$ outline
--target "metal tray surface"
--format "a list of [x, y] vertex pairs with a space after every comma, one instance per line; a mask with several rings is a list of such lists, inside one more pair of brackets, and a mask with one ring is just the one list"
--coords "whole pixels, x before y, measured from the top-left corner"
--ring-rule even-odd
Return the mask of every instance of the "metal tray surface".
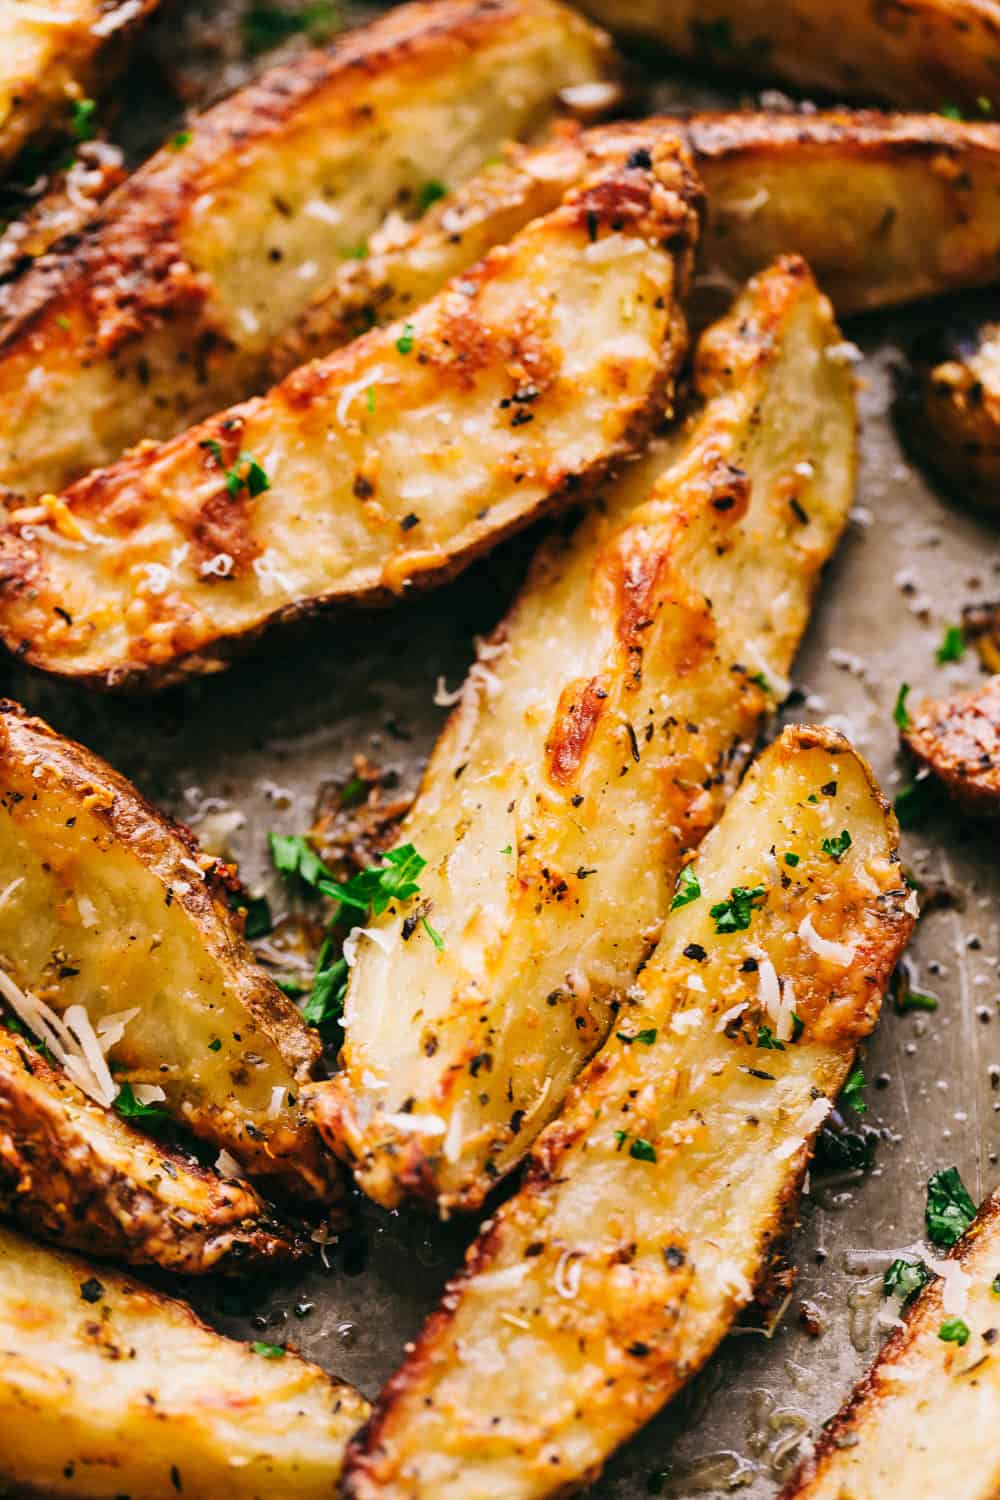
[[[772, 1496], [810, 1434], [835, 1411], [878, 1347], [881, 1272], [897, 1251], [921, 1238], [926, 1178], [939, 1167], [957, 1165], [976, 1200], [1000, 1182], [1000, 880], [994, 835], [947, 810], [904, 838], [905, 865], [943, 898], [921, 921], [910, 953], [916, 987], [939, 997], [936, 1013], [898, 1016], [888, 1001], [865, 1061], [869, 1109], [863, 1120], [879, 1134], [872, 1170], [813, 1175], [787, 1255], [800, 1275], [774, 1335], [738, 1329], [684, 1394], [616, 1457], [591, 1492], [596, 1500], [633, 1500], [650, 1493], [681, 1497], [739, 1492], [753, 1500]], [[537, 532], [509, 544], [456, 582], [419, 602], [390, 611], [324, 621], [227, 673], [147, 701], [95, 698], [6, 665], [2, 689], [105, 756], [153, 798], [195, 828], [234, 824], [227, 841], [250, 886], [266, 889], [279, 913], [286, 899], [269, 868], [265, 833], [308, 828], [322, 783], [347, 779], [356, 752], [398, 772], [403, 789], [413, 789], [445, 714], [432, 703], [438, 677], [457, 685], [471, 659], [473, 635], [494, 625], [521, 577]], [[980, 674], [973, 650], [954, 665], [937, 666], [936, 646], [965, 603], [1000, 596], [1000, 561], [996, 525], [958, 509], [936, 493], [903, 455], [892, 420], [893, 374], [899, 352], [920, 329], [953, 316], [955, 305], [944, 303], [848, 326], [860, 349], [863, 460], [853, 520], [829, 574], [793, 679], [802, 697], [784, 716], [836, 725], [870, 758], [889, 796], [910, 774], [898, 755], [891, 711], [901, 680], [918, 696], [971, 686]], [[213, 1324], [239, 1337], [259, 1337], [263, 1327], [374, 1395], [431, 1308], [475, 1229], [468, 1221], [441, 1225], [412, 1212], [383, 1212], [356, 1197], [353, 1227], [325, 1252], [329, 1263], [279, 1286], [176, 1285]], [[176, 2], [153, 28], [119, 93], [123, 140], [134, 155], [148, 149], [171, 123], [178, 92], [196, 104], [243, 80], [247, 67], [231, 41], [240, 6]], [[657, 107], [734, 100], [713, 88], [663, 78], [652, 90]], [[811, 1334], [799, 1315], [807, 1302]]]

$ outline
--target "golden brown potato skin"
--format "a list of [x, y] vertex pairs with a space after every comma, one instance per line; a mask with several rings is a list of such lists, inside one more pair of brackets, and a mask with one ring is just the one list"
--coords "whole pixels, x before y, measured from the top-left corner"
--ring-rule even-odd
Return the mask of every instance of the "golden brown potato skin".
[[[616, 464], [638, 452], [669, 402], [687, 340], [681, 301], [689, 285], [701, 189], [678, 142], [668, 139], [587, 178], [558, 208], [488, 255], [399, 325], [371, 332], [339, 352], [300, 368], [266, 396], [232, 409], [158, 447], [150, 444], [56, 496], [12, 510], [0, 532], [0, 638], [31, 664], [99, 686], [161, 686], [188, 673], [216, 671], [267, 628], [335, 603], [381, 602], [453, 574], [506, 534], [566, 500], [593, 494]], [[267, 475], [263, 490], [231, 485], [230, 467], [245, 466], [250, 455]]]
[[[525, 1185], [488, 1222], [400, 1370], [386, 1385], [370, 1422], [349, 1447], [344, 1488], [351, 1500], [531, 1500], [570, 1493], [595, 1478], [612, 1450], [640, 1427], [700, 1368], [763, 1280], [774, 1246], [792, 1223], [815, 1133], [845, 1082], [857, 1045], [876, 1023], [884, 990], [914, 924], [897, 852], [898, 829], [865, 764], [833, 730], [792, 727], [761, 756], [689, 866], [700, 894], [667, 916], [658, 946], [622, 1003], [613, 1032], [531, 1154]], [[744, 930], [720, 930], [709, 910], [739, 885], [757, 892]], [[821, 844], [847, 827], [853, 843], [837, 860]], [[791, 1011], [775, 1022], [781, 982], [803, 1027], [796, 1040]], [[776, 993], [767, 996], [765, 965]]]
[[[294, 1006], [255, 963], [220, 895], [206, 882], [193, 839], [163, 817], [103, 761], [10, 702], [0, 704], [0, 891], [0, 954], [14, 982], [61, 1012], [74, 1002], [85, 1005], [92, 1022], [135, 1006], [142, 1008], [108, 1056], [119, 1066], [118, 1081], [162, 1086], [167, 1095], [164, 1106], [184, 1127], [235, 1156], [249, 1175], [266, 1178], [283, 1191], [324, 1199], [336, 1193], [336, 1175], [295, 1100], [319, 1056], [319, 1043]], [[274, 1110], [274, 1089], [284, 1091]]]
[[1000, 81], [1000, 9], [995, 0], [832, 0], [819, 6], [812, 0], [584, 0], [583, 9], [619, 33], [653, 40], [683, 58], [802, 89], [908, 109], [935, 109], [951, 103], [978, 114], [983, 99], [988, 110], [997, 103]]
[[[993, 1287], [1000, 1265], [1000, 1192], [994, 1190], [961, 1240], [947, 1253], [947, 1262], [959, 1265], [969, 1281], [948, 1299], [943, 1278], [929, 1284], [903, 1315], [906, 1325], [893, 1331], [876, 1360], [837, 1415], [819, 1430], [815, 1451], [783, 1490], [779, 1500], [892, 1500], [901, 1495], [913, 1500], [994, 1500], [1000, 1488], [1000, 1464], [995, 1437], [1000, 1414], [1000, 1362], [996, 1354], [998, 1299]], [[965, 1346], [940, 1339], [938, 1330], [947, 1316], [961, 1316], [970, 1333]]]
[[973, 692], [942, 701], [925, 701], [913, 715], [911, 727], [903, 731], [902, 738], [913, 755], [936, 776], [950, 796], [970, 813], [997, 813], [1000, 809], [1000, 676], [995, 676]]
[[897, 409], [905, 436], [917, 457], [951, 493], [986, 510], [1000, 511], [1000, 323], [987, 322], [962, 326], [918, 340], [911, 355], [909, 372], [904, 376]]
[[303, 361], [337, 347], [372, 325], [403, 316], [491, 248], [552, 207], [583, 174], [640, 146], [653, 130], [684, 136], [705, 186], [708, 212], [700, 244], [692, 319], [697, 326], [715, 316], [746, 278], [786, 251], [802, 253], [840, 317], [995, 281], [1000, 273], [1000, 125], [957, 122], [937, 115], [911, 116], [839, 110], [805, 115], [758, 112], [695, 115], [685, 122], [669, 117], [586, 130], [566, 124], [541, 146], [510, 148], [505, 159], [458, 188], [413, 226], [373, 236], [367, 259], [340, 267], [330, 287], [316, 297], [271, 356], [276, 378]]
[[282, 1358], [267, 1358], [243, 1344], [214, 1333], [184, 1305], [107, 1268], [36, 1245], [0, 1227], [0, 1477], [16, 1494], [91, 1500], [175, 1500], [178, 1493], [201, 1500], [328, 1500], [336, 1494], [345, 1443], [369, 1409], [358, 1392], [288, 1350]]
[[271, 1215], [249, 1184], [221, 1178], [186, 1155], [135, 1129], [113, 1112], [93, 1103], [25, 1039], [12, 1033], [0, 1021], [0, 1211], [29, 1232], [75, 1250], [137, 1265], [154, 1265], [188, 1275], [259, 1271], [262, 1265], [281, 1266], [303, 1257], [305, 1243]]
[[168, 144], [114, 193], [83, 236], [30, 268], [16, 284], [10, 316], [0, 334], [0, 486], [31, 496], [63, 486], [142, 440], [169, 437], [203, 416], [264, 389], [268, 351], [344, 256], [356, 255], [390, 212], [410, 217], [420, 211], [422, 192], [468, 177], [512, 138], [529, 135], [551, 119], [561, 87], [604, 75], [610, 66], [607, 38], [556, 0], [417, 0], [338, 40], [327, 51], [313, 51], [276, 67], [191, 123], [189, 141], [178, 150]]

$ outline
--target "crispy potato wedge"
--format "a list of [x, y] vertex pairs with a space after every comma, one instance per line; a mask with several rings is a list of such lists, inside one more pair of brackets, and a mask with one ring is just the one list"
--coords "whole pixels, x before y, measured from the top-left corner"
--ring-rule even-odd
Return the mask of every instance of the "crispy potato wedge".
[[159, 0], [46, 0], [45, 5], [9, 0], [0, 8], [0, 167], [7, 165], [33, 136], [69, 130], [73, 102], [83, 99], [124, 57], [123, 41], [158, 7]]
[[554, 204], [585, 172], [642, 146], [654, 129], [685, 137], [706, 188], [707, 217], [699, 248], [701, 275], [696, 279], [695, 322], [715, 316], [720, 293], [728, 297], [752, 274], [784, 252], [800, 252], [841, 316], [995, 281], [1000, 273], [1000, 125], [959, 123], [939, 116], [896, 116], [869, 112], [828, 111], [809, 115], [741, 113], [658, 119], [579, 130], [567, 125], [541, 146], [511, 148], [505, 159], [458, 188], [417, 223], [374, 235], [366, 260], [344, 264], [274, 351], [271, 369], [277, 378], [306, 359], [326, 353], [370, 326], [406, 316], [445, 282]]
[[10, 277], [46, 252], [62, 237], [80, 231], [95, 214], [100, 204], [127, 177], [122, 150], [102, 139], [78, 144], [72, 162], [49, 175], [44, 193], [37, 198], [29, 194], [12, 195], [12, 203], [20, 202], [21, 212], [0, 231], [0, 328], [6, 322], [8, 298], [14, 304], [16, 297]]
[[247, 1171], [291, 1192], [324, 1198], [334, 1191], [334, 1177], [296, 1098], [318, 1059], [318, 1042], [293, 1005], [254, 962], [224, 904], [207, 882], [194, 845], [104, 762], [9, 702], [0, 707], [0, 994], [36, 1032], [34, 996], [59, 1017], [80, 1005], [97, 1032], [138, 1006], [109, 1052], [117, 1084], [159, 1085], [166, 1093], [162, 1107], [198, 1136], [228, 1151]]
[[156, 1142], [111, 1111], [92, 1102], [26, 1040], [0, 1025], [0, 1211], [30, 1232], [74, 1249], [139, 1265], [148, 1264], [187, 1274], [254, 1271], [267, 1264], [279, 1266], [301, 1258], [307, 1248], [300, 1238], [275, 1219], [248, 1183], [224, 1180], [175, 1149]]
[[774, 0], [749, 5], [743, 0], [584, 0], [582, 8], [623, 35], [652, 40], [685, 59], [801, 89], [912, 109], [934, 109], [953, 104], [974, 113], [993, 109], [1000, 79], [1000, 15], [994, 0], [834, 0], [818, 8], [812, 0]]
[[965, 640], [975, 647], [985, 670], [992, 673], [1000, 673], [1000, 600], [976, 602], [962, 608], [962, 627]]
[[913, 714], [910, 726], [902, 732], [902, 739], [915, 758], [936, 776], [950, 796], [971, 813], [1000, 812], [1000, 678], [999, 674], [974, 691], [941, 701], [926, 700]]
[[360, 1394], [291, 1352], [269, 1358], [210, 1330], [186, 1305], [155, 1292], [118, 1273], [39, 1246], [0, 1227], [0, 1476], [22, 1492], [87, 1500], [175, 1500], [175, 1496], [229, 1496], [239, 1500], [327, 1500], [336, 1492], [345, 1442], [369, 1409]]
[[764, 272], [698, 346], [696, 380], [705, 405], [690, 431], [626, 471], [574, 534], [543, 549], [515, 607], [482, 653], [433, 754], [420, 794], [399, 832], [426, 858], [420, 905], [444, 940], [442, 952], [399, 906], [372, 922], [356, 949], [347, 997], [342, 1071], [308, 1094], [319, 1128], [373, 1198], [389, 1206], [410, 1195], [447, 1210], [477, 1207], [493, 1182], [514, 1167], [561, 1103], [577, 1072], [600, 1044], [671, 903], [681, 862], [719, 816], [775, 698], [781, 698], [820, 570], [835, 548], [852, 498], [855, 457], [854, 381], [844, 363], [828, 356], [840, 335], [803, 262], [792, 259]]
[[161, 685], [186, 673], [214, 671], [266, 627], [334, 602], [375, 602], [456, 572], [474, 556], [569, 495], [591, 494], [613, 465], [639, 450], [669, 401], [687, 337], [679, 302], [687, 288], [697, 229], [698, 183], [674, 140], [666, 140], [636, 164], [609, 166], [414, 313], [411, 321], [373, 332], [337, 354], [302, 367], [266, 396], [232, 409], [161, 446], [141, 449], [41, 505], [20, 507], [0, 532], [0, 637], [32, 664], [101, 686]]
[[897, 407], [904, 436], [920, 462], [954, 494], [987, 510], [1000, 511], [1000, 323], [967, 324], [933, 333], [917, 341], [901, 385]]
[[[781, 1500], [889, 1500], [904, 1494], [908, 1500], [994, 1500], [1000, 1483], [995, 1424], [1000, 1418], [1000, 1362], [996, 1354], [997, 1310], [995, 1282], [1000, 1266], [1000, 1193], [993, 1192], [965, 1234], [944, 1258], [951, 1273], [930, 1282], [904, 1315], [904, 1325], [893, 1331], [875, 1362], [836, 1417], [823, 1425], [814, 1453], [782, 1491]], [[969, 1332], [965, 1343], [941, 1339], [940, 1330], [948, 1317], [960, 1317]]]
[[268, 347], [294, 320], [340, 257], [356, 254], [390, 211], [414, 214], [445, 184], [464, 179], [510, 139], [532, 132], [551, 118], [560, 88], [605, 73], [610, 62], [606, 38], [554, 0], [434, 0], [401, 7], [332, 46], [279, 66], [190, 124], [191, 140], [179, 150], [168, 145], [114, 194], [82, 239], [28, 271], [18, 284], [13, 315], [0, 336], [0, 485], [29, 496], [58, 489], [142, 439], [171, 437], [193, 421], [264, 388]]
[[792, 1223], [814, 1136], [846, 1079], [857, 1044], [875, 1025], [886, 984], [914, 924], [897, 852], [898, 829], [865, 764], [835, 731], [793, 727], [761, 757], [689, 867], [684, 904], [667, 916], [658, 948], [619, 1010], [614, 1032], [534, 1148], [525, 1185], [486, 1225], [406, 1361], [382, 1392], [370, 1422], [349, 1449], [344, 1488], [352, 1500], [519, 1500], [568, 1493], [595, 1478], [607, 1456], [661, 1407], [708, 1358], [765, 1275], [772, 1249]]

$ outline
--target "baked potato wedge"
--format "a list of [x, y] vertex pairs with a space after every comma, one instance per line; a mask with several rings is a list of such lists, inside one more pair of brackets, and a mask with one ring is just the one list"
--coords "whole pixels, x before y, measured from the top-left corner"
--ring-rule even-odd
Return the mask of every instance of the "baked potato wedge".
[[[309, 1093], [309, 1110], [369, 1196], [388, 1206], [413, 1196], [445, 1212], [479, 1205], [492, 1184], [515, 1166], [563, 1100], [576, 1074], [601, 1043], [673, 899], [682, 861], [718, 817], [785, 682], [819, 575], [840, 536], [852, 498], [855, 458], [854, 379], [837, 354], [838, 330], [803, 261], [789, 259], [764, 272], [698, 345], [695, 382], [704, 405], [689, 432], [660, 445], [613, 484], [575, 532], [544, 547], [511, 613], [482, 650], [432, 756], [420, 793], [398, 834], [424, 857], [419, 906], [395, 904], [354, 938], [341, 1071]], [[443, 943], [440, 951], [418, 923], [425, 914]]]
[[999, 674], [974, 691], [941, 701], [927, 700], [913, 713], [910, 726], [902, 731], [902, 739], [917, 761], [935, 776], [949, 795], [970, 813], [1000, 812], [1000, 678]]
[[447, 185], [478, 169], [507, 139], [535, 131], [552, 116], [561, 87], [600, 76], [609, 66], [608, 39], [555, 0], [417, 0], [319, 50], [278, 66], [191, 123], [186, 144], [169, 143], [116, 192], [81, 238], [28, 270], [18, 283], [11, 316], [0, 335], [0, 485], [30, 497], [63, 486], [144, 438], [170, 437], [200, 418], [265, 388], [268, 347], [294, 320], [342, 257], [363, 254], [366, 240], [391, 212], [413, 215]]
[[0, 8], [0, 170], [7, 166], [27, 142], [37, 136], [70, 131], [73, 106], [84, 99], [124, 56], [125, 39], [157, 8], [160, 0], [46, 0], [45, 5], [9, 0]]
[[288, 1350], [278, 1357], [277, 1346], [241, 1344], [212, 1332], [189, 1308], [118, 1273], [32, 1243], [0, 1227], [0, 1476], [19, 1493], [72, 1497], [76, 1500], [175, 1500], [176, 1495], [232, 1497], [241, 1500], [327, 1500], [336, 1492], [344, 1445], [369, 1408], [361, 1395]]
[[1000, 511], [1000, 324], [966, 322], [956, 327], [934, 331], [917, 341], [901, 383], [897, 407], [903, 434], [918, 460], [948, 489], [957, 496], [987, 510]]
[[256, 1271], [263, 1265], [280, 1266], [301, 1258], [306, 1247], [302, 1240], [273, 1217], [249, 1184], [226, 1179], [129, 1125], [120, 1115], [91, 1101], [25, 1039], [0, 1023], [0, 1213], [34, 1234], [77, 1250], [137, 1265], [154, 1265], [183, 1274]]
[[800, 89], [914, 110], [957, 106], [974, 114], [991, 111], [997, 100], [1000, 77], [1000, 17], [994, 0], [835, 0], [818, 8], [812, 0], [769, 0], [748, 4], [743, 0], [584, 0], [583, 9], [622, 35], [654, 41], [684, 59]]
[[610, 125], [583, 131], [567, 125], [539, 147], [518, 146], [445, 198], [417, 223], [375, 233], [366, 260], [345, 263], [278, 345], [271, 360], [276, 378], [311, 357], [326, 353], [374, 324], [400, 318], [438, 291], [442, 284], [554, 204], [586, 172], [635, 148], [655, 129], [685, 138], [707, 191], [707, 216], [699, 248], [700, 276], [696, 279], [695, 322], [716, 314], [720, 294], [728, 297], [752, 274], [788, 250], [802, 254], [840, 317], [997, 280], [1000, 233], [1000, 125], [958, 123], [940, 116], [903, 116], [866, 112], [828, 111], [805, 115], [737, 112]]
[[526, 1500], [568, 1493], [595, 1478], [609, 1453], [643, 1424], [703, 1365], [764, 1277], [773, 1247], [794, 1222], [798, 1193], [816, 1133], [848, 1076], [857, 1044], [876, 1024], [883, 992], [913, 926], [895, 822], [866, 765], [835, 731], [792, 727], [762, 755], [687, 869], [684, 904], [667, 915], [658, 948], [617, 1011], [615, 1030], [533, 1150], [524, 1187], [487, 1224], [402, 1367], [384, 1389], [370, 1422], [349, 1448], [344, 1487], [351, 1500]]
[[209, 860], [197, 861], [197, 847], [105, 763], [9, 702], [0, 707], [0, 996], [96, 1102], [109, 1107], [123, 1085], [160, 1087], [163, 1109], [194, 1134], [228, 1152], [248, 1172], [292, 1193], [323, 1198], [334, 1192], [334, 1175], [296, 1098], [318, 1059], [319, 1044], [295, 1007], [254, 962], [223, 901], [205, 879]]
[[24, 659], [51, 672], [105, 686], [162, 685], [187, 673], [215, 671], [264, 629], [329, 603], [377, 601], [455, 573], [477, 554], [566, 497], [592, 493], [614, 465], [639, 450], [669, 401], [687, 338], [679, 302], [686, 292], [698, 226], [699, 186], [677, 141], [668, 140], [587, 178], [560, 206], [487, 256], [402, 323], [372, 332], [341, 351], [300, 368], [267, 395], [223, 413], [161, 446], [143, 447], [62, 493], [13, 510], [0, 533], [0, 637]]
[[782, 1492], [781, 1500], [892, 1500], [900, 1494], [911, 1500], [993, 1500], [1000, 1480], [995, 1423], [1000, 1417], [1000, 1363], [997, 1356], [997, 1277], [1000, 1266], [1000, 1193], [994, 1192], [963, 1236], [934, 1268], [939, 1276], [925, 1286], [837, 1416], [823, 1425], [814, 1452]]

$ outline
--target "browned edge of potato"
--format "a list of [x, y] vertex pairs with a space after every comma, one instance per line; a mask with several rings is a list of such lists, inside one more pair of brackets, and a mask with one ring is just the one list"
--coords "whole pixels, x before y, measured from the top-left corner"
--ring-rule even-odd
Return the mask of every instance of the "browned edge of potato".
[[36, 1244], [0, 1226], [0, 1479], [9, 1493], [90, 1500], [176, 1500], [177, 1494], [247, 1500], [327, 1500], [336, 1494], [345, 1443], [368, 1410], [368, 1403], [352, 1388], [280, 1346], [244, 1344], [212, 1332], [187, 1306], [114, 1271]]
[[[0, 702], [0, 957], [3, 999], [42, 1040], [70, 1055], [69, 1074], [105, 1106], [123, 1083], [163, 1088], [163, 1108], [183, 1127], [230, 1155], [230, 1176], [243, 1171], [286, 1193], [324, 1200], [338, 1195], [337, 1175], [296, 1098], [319, 1058], [319, 1042], [291, 1002], [256, 963], [210, 877], [213, 861], [200, 858], [193, 838], [151, 806], [136, 789], [102, 760], [10, 702]], [[94, 1030], [137, 1007], [106, 1057], [114, 1079], [102, 1078], [60, 1032], [53, 1042], [39, 1004], [64, 1022], [69, 1009], [79, 1006]]]
[[309, 1243], [275, 1217], [248, 1183], [224, 1179], [179, 1150], [130, 1125], [115, 1112], [92, 1101], [26, 1039], [7, 1030], [0, 1015], [0, 1212], [27, 1232], [81, 1252], [138, 1265], [153, 1265], [192, 1276], [210, 1272], [245, 1273], [296, 1262], [305, 1255]]
[[653, 129], [684, 136], [706, 188], [707, 218], [700, 245], [692, 321], [705, 322], [747, 277], [784, 252], [801, 252], [840, 317], [995, 281], [1000, 275], [1000, 125], [962, 123], [938, 116], [910, 116], [838, 110], [811, 114], [746, 112], [669, 117], [582, 130], [565, 124], [544, 145], [517, 148], [442, 200], [420, 222], [373, 236], [366, 260], [344, 264], [272, 353], [272, 370], [278, 377], [307, 358], [325, 353], [375, 323], [403, 317], [449, 278], [553, 204], [573, 183], [603, 160], [640, 145]]
[[953, 495], [986, 511], [1000, 513], [1000, 324], [963, 319], [955, 326], [929, 332], [914, 343], [907, 368], [900, 377], [896, 410], [903, 436], [919, 462]]
[[935, 776], [948, 794], [967, 811], [974, 814], [1000, 812], [1000, 676], [995, 676], [975, 690], [942, 700], [926, 700], [912, 713], [910, 725], [902, 731], [902, 740], [918, 762]]
[[898, 857], [898, 829], [867, 765], [836, 731], [793, 725], [761, 756], [691, 862], [685, 901], [667, 916], [658, 946], [618, 1011], [614, 1031], [532, 1151], [525, 1185], [485, 1224], [466, 1261], [348, 1452], [344, 1488], [351, 1500], [533, 1500], [570, 1493], [594, 1479], [612, 1451], [660, 1409], [705, 1362], [765, 1277], [776, 1245], [792, 1225], [815, 1135], [848, 1076], [856, 1049], [877, 1021], [886, 985], [913, 927], [910, 897]]
[[[830, 307], [799, 258], [781, 260], [751, 282], [728, 316], [703, 335], [695, 354], [695, 407], [690, 419], [612, 483], [579, 527], [545, 545], [509, 614], [483, 647], [431, 757], [415, 804], [398, 832], [426, 859], [418, 897], [369, 921], [350, 944], [341, 1069], [306, 1095], [321, 1132], [369, 1195], [387, 1207], [412, 1198], [442, 1213], [478, 1208], [492, 1184], [514, 1168], [563, 1100], [578, 1071], [601, 1045], [670, 905], [681, 865], [724, 810], [768, 715], [788, 691], [787, 679], [823, 568], [836, 548], [853, 498], [856, 454], [854, 383]], [[423, 913], [439, 935], [440, 950], [419, 923]]]
[[22, 199], [20, 212], [0, 229], [0, 329], [6, 323], [8, 298], [13, 298], [13, 278], [66, 236], [82, 229], [96, 213], [102, 201], [125, 180], [124, 153], [116, 146], [104, 140], [97, 139], [78, 144], [73, 161], [49, 174], [45, 190], [40, 197], [30, 196]]
[[0, 637], [17, 655], [38, 667], [100, 687], [162, 686], [187, 674], [216, 671], [265, 630], [335, 603], [383, 603], [414, 587], [445, 580], [511, 532], [563, 502], [592, 495], [619, 463], [639, 452], [668, 405], [687, 344], [682, 302], [689, 284], [701, 196], [685, 150], [669, 138], [593, 173], [554, 210], [450, 283], [406, 323], [369, 333], [344, 350], [300, 368], [267, 395], [220, 414], [159, 447], [150, 444], [56, 496], [11, 510], [0, 534]]
[[656, 42], [680, 57], [713, 68], [842, 98], [890, 104], [903, 109], [937, 109], [956, 105], [976, 115], [999, 107], [1000, 19], [995, 0], [832, 0], [817, 6], [813, 0], [768, 0], [767, 4], [746, 5], [745, 0], [584, 0], [583, 9], [621, 34]]
[[[842, 1500], [849, 1495], [871, 1500], [942, 1500], [993, 1500], [999, 1483], [996, 1432], [1000, 1414], [1000, 1301], [997, 1278], [1000, 1273], [1000, 1193], [995, 1191], [981, 1206], [975, 1220], [943, 1260], [930, 1262], [937, 1275], [903, 1313], [903, 1325], [894, 1329], [877, 1358], [838, 1413], [820, 1430], [814, 1451], [782, 1490], [781, 1500]], [[952, 1338], [940, 1337], [948, 1322], [952, 1323]]]
[[27, 269], [6, 297], [11, 312], [0, 332], [0, 486], [30, 497], [62, 487], [143, 439], [161, 439], [265, 387], [268, 351], [344, 257], [357, 255], [387, 216], [415, 216], [440, 191], [477, 170], [509, 140], [532, 134], [553, 118], [562, 87], [608, 75], [611, 62], [607, 38], [558, 0], [415, 0], [342, 37], [330, 46], [283, 62], [198, 118], [122, 185], [83, 234]]

